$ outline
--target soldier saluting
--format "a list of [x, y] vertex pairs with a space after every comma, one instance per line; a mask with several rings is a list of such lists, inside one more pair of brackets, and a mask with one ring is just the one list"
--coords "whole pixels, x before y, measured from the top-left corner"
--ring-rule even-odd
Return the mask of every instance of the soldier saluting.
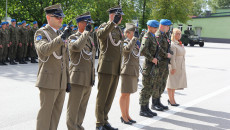
[[117, 130], [117, 128], [113, 128], [108, 121], [108, 114], [112, 104], [118, 84], [121, 66], [122, 46], [124, 38], [121, 30], [118, 26], [121, 22], [123, 13], [121, 8], [122, 7], [118, 6], [117, 7], [111, 8], [108, 10], [109, 14], [109, 20], [107, 23], [103, 23], [99, 28], [97, 34], [100, 44], [100, 53], [98, 67], [97, 69], [98, 73], [98, 92], [96, 102], [96, 129], [101, 130], [105, 129], [112, 130]]
[[46, 16], [48, 23], [45, 27], [40, 28], [35, 34], [34, 40], [35, 42], [35, 47], [38, 54], [39, 60], [39, 66], [36, 85], [39, 89], [40, 93], [40, 101], [41, 107], [38, 114], [37, 119], [37, 130], [56, 130], [58, 126], [59, 121], [62, 110], [65, 97], [65, 91], [70, 91], [68, 66], [69, 64], [69, 60], [68, 56], [67, 47], [65, 46], [66, 40], [71, 34], [71, 29], [67, 28], [62, 34], [58, 29], [61, 27], [64, 15], [60, 4], [56, 4], [58, 5], [53, 5], [45, 8]]
[[70, 81], [72, 89], [69, 95], [69, 99], [67, 109], [67, 124], [68, 130], [84, 130], [84, 127], [82, 125], [84, 118], [87, 106], [88, 101], [90, 96], [92, 86], [94, 85], [95, 78], [94, 74], [95, 74], [94, 64], [95, 58], [95, 54], [96, 50], [94, 45], [93, 40], [90, 36], [91, 31], [92, 33], [92, 28], [91, 24], [93, 21], [91, 20], [91, 16], [89, 12], [86, 13], [78, 16], [77, 16], [76, 20], [79, 28], [78, 27], [78, 32], [74, 34], [69, 37], [69, 48], [71, 64], [69, 74], [70, 72]]

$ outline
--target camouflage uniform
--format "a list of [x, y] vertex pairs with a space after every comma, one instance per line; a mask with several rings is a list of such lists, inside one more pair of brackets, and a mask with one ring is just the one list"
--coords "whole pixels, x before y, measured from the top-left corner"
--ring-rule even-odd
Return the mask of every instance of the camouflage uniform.
[[2, 48], [0, 48], [0, 64], [2, 64], [3, 56], [3, 48], [4, 50], [3, 45], [1, 33], [1, 28], [0, 30], [0, 45], [2, 45]]
[[[156, 33], [157, 41], [160, 42], [160, 43], [161, 47], [159, 54], [159, 55], [161, 58], [161, 59], [158, 65], [159, 67], [159, 73], [157, 77], [156, 88], [154, 88], [154, 93], [153, 91], [152, 98], [155, 99], [160, 98], [162, 93], [164, 92], [166, 84], [167, 78], [169, 73], [168, 66], [169, 59], [166, 57], [168, 56], [167, 51], [169, 45], [166, 35], [162, 34], [159, 29]], [[161, 39], [162, 36], [163, 38], [161, 42], [160, 41]]]
[[22, 58], [25, 58], [27, 53], [27, 49], [28, 39], [27, 40], [28, 36], [27, 37], [28, 33], [28, 32], [26, 28], [25, 27], [21, 27], [19, 30], [19, 43], [22, 43], [22, 47], [17, 48], [20, 50], [18, 50], [19, 52], [19, 60], [25, 60]]
[[10, 59], [14, 60], [16, 58], [17, 48], [18, 43], [19, 39], [18, 34], [18, 27], [16, 27], [10, 26], [9, 30], [10, 34], [9, 32], [10, 36], [10, 42], [12, 43], [10, 47], [10, 50], [9, 55]]
[[8, 33], [8, 32], [5, 28], [5, 31], [2, 27], [0, 34], [1, 32], [0, 36], [1, 34], [1, 40], [3, 47], [2, 60], [6, 61], [8, 49], [8, 45], [6, 44], [9, 44]]
[[[153, 92], [153, 89], [156, 84], [157, 81], [156, 78], [159, 72], [158, 67], [155, 67], [154, 71], [152, 75], [150, 75], [150, 70], [151, 72], [152, 67], [154, 64], [152, 61], [156, 52], [157, 48], [157, 44], [156, 39], [150, 32], [147, 32], [143, 37], [142, 41], [141, 50], [141, 55], [145, 56], [145, 61], [143, 65], [143, 75], [142, 79], [143, 87], [140, 93], [140, 97], [139, 104], [142, 105], [147, 105], [149, 102], [149, 100]], [[153, 75], [155, 76], [152, 76]]]
[[35, 32], [39, 29], [34, 27], [33, 27], [30, 32], [30, 36], [31, 40], [30, 43], [32, 43], [32, 46], [30, 46], [31, 50], [30, 51], [31, 60], [34, 59], [35, 61], [36, 53], [36, 52], [34, 44], [34, 38]]

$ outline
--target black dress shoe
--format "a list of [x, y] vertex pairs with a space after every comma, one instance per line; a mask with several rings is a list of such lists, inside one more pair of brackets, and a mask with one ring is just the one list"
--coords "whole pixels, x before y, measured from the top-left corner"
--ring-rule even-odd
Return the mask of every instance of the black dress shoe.
[[137, 123], [136, 122], [135, 120], [130, 120], [129, 118], [129, 122], [133, 123]]
[[164, 106], [161, 102], [159, 97], [157, 100], [159, 101], [157, 101], [159, 106], [161, 106], [164, 110], [168, 110], [168, 106]]
[[120, 118], [122, 123], [130, 125], [132, 125], [132, 122], [128, 121], [126, 122], [121, 116]]
[[171, 104], [169, 100], [168, 99], [168, 104], [170, 104], [172, 106], [179, 106], [179, 104]]
[[96, 127], [96, 130], [108, 130], [106, 129], [102, 126], [98, 126], [100, 127]]
[[118, 130], [118, 128], [115, 128], [113, 127], [108, 123], [104, 125], [104, 128], [107, 130]]

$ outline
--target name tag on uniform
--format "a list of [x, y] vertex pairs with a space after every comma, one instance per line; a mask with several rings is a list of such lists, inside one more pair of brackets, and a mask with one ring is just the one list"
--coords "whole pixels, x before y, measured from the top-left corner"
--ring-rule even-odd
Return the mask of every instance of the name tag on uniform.
[[41, 40], [42, 38], [41, 34], [40, 36], [39, 34], [36, 38], [37, 41]]

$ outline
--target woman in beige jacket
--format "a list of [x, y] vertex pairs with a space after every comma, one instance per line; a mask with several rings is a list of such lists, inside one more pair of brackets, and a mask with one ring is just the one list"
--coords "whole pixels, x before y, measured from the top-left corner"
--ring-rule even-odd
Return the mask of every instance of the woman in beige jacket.
[[186, 53], [185, 49], [180, 40], [181, 38], [181, 32], [179, 29], [175, 28], [173, 29], [173, 33], [171, 37], [172, 41], [171, 45], [171, 49], [174, 53], [171, 58], [171, 64], [169, 65], [169, 69], [170, 73], [167, 82], [167, 87], [169, 99], [168, 102], [172, 106], [179, 106], [179, 104], [177, 104], [174, 97], [175, 93], [175, 90], [181, 90], [187, 87], [187, 82], [185, 64], [185, 53]]
[[139, 57], [140, 53], [139, 52], [139, 48], [137, 44], [136, 44], [138, 37], [138, 33], [136, 32], [135, 31], [136, 26], [135, 25], [130, 23], [126, 23], [126, 28], [124, 32], [125, 35], [127, 39], [124, 41], [123, 50], [123, 61], [124, 61], [121, 68], [121, 89], [120, 106], [122, 115], [121, 120], [123, 123], [131, 125], [132, 123], [136, 123], [136, 121], [132, 120], [129, 114], [129, 108], [130, 98], [130, 94], [136, 92], [137, 90], [138, 83], [139, 69]]

